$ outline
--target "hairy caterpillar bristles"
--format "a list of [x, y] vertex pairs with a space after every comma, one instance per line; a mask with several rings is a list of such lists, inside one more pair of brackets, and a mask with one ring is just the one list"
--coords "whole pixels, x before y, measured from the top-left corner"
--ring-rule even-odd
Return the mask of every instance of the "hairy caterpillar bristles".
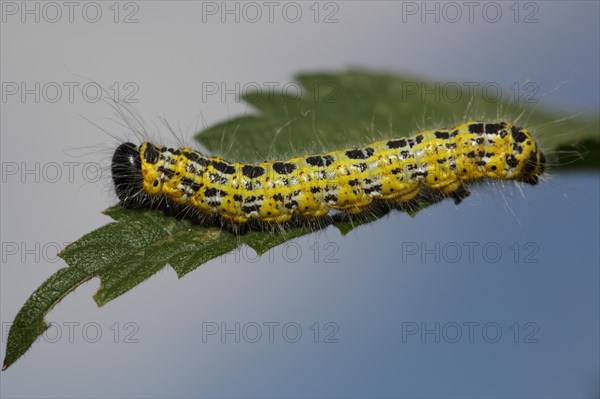
[[175, 149], [144, 142], [138, 146], [131, 143], [122, 143], [114, 153], [111, 167], [116, 193], [124, 206], [133, 208], [142, 207], [158, 208], [211, 223], [232, 226], [249, 224], [318, 223], [331, 216], [330, 210], [337, 210], [349, 215], [379, 214], [393, 208], [406, 208], [423, 195], [433, 198], [452, 197], [457, 204], [470, 194], [465, 185], [486, 179], [519, 181], [536, 185], [545, 168], [545, 156], [527, 130], [505, 122], [484, 123], [471, 121], [446, 130], [427, 130], [410, 137], [378, 141], [363, 148], [354, 148], [317, 155], [297, 157], [284, 161], [265, 161], [254, 164], [229, 162], [219, 157], [209, 157], [187, 147]]

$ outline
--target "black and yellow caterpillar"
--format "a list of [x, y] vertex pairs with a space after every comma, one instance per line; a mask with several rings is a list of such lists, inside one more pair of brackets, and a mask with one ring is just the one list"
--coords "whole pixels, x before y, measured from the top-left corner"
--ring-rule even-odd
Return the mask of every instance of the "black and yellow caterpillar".
[[423, 190], [454, 198], [457, 203], [470, 193], [464, 188], [467, 183], [485, 179], [522, 181], [533, 185], [544, 172], [545, 157], [527, 129], [514, 126], [507, 122], [486, 123], [470, 121], [446, 130], [427, 130], [409, 137], [378, 141], [363, 148], [353, 148], [317, 155], [297, 157], [284, 161], [268, 161], [252, 164], [229, 162], [219, 157], [209, 157], [189, 148], [173, 149], [145, 142], [138, 146], [131, 143], [121, 144], [114, 153], [111, 168], [117, 196], [125, 207], [163, 206], [189, 210], [236, 224], [243, 224], [250, 221], [283, 223], [295, 218], [310, 220], [325, 217], [332, 208], [351, 214], [360, 214], [375, 202], [387, 202], [393, 205], [401, 205], [412, 200]]

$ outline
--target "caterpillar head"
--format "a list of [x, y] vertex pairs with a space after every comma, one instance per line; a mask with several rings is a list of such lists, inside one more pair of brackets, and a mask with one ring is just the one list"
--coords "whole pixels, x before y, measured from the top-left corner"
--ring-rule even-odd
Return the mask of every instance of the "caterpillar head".
[[143, 203], [143, 179], [141, 165], [140, 153], [137, 146], [128, 142], [120, 145], [115, 151], [112, 159], [111, 168], [113, 182], [115, 186], [115, 190], [118, 197], [124, 206], [131, 207], [141, 206]]

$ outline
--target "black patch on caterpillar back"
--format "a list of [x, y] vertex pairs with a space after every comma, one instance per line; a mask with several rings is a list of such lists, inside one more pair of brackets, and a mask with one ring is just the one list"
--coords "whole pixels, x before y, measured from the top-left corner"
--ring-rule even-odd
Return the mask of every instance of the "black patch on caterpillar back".
[[291, 210], [292, 209], [298, 206], [298, 202], [295, 200], [291, 200], [291, 201], [286, 203], [284, 206], [286, 208]]
[[398, 140], [392, 140], [387, 142], [386, 144], [389, 149], [394, 149], [403, 147], [407, 146], [407, 142], [405, 139], [402, 139]]
[[184, 177], [181, 179], [181, 183], [189, 187], [195, 192], [197, 192], [203, 185], [202, 183], [198, 183], [194, 180], [186, 177]]
[[273, 196], [273, 199], [277, 201], [282, 202], [284, 201], [284, 198], [282, 194], [280, 193], [278, 193]]
[[220, 196], [227, 196], [228, 193], [225, 191], [219, 189], [213, 188], [206, 188], [204, 192], [205, 197], [213, 197], [217, 196], [217, 192]]
[[439, 139], [449, 139], [450, 137], [450, 136], [449, 132], [444, 132], [436, 131], [435, 133], [434, 131], [434, 136]]
[[400, 152], [400, 158], [404, 160], [411, 158], [412, 156], [411, 152], [406, 150], [404, 150]]
[[291, 173], [296, 169], [296, 165], [295, 165], [291, 163], [276, 162], [274, 163], [273, 164], [273, 170], [279, 174], [287, 174]]
[[191, 186], [194, 182], [194, 180], [190, 178], [184, 177], [182, 179], [181, 177], [180, 183], [186, 186]]
[[334, 160], [333, 156], [329, 155], [324, 155], [326, 156], [312, 156], [305, 159], [306, 163], [312, 166], [319, 167], [326, 167], [330, 165], [334, 162]]
[[523, 149], [521, 145], [517, 143], [513, 143], [512, 146], [514, 151], [518, 152], [520, 155], [523, 151]]
[[520, 143], [524, 142], [527, 138], [527, 135], [518, 128], [513, 126], [512, 128], [511, 126], [511, 133], [513, 138], [515, 142]]
[[264, 174], [265, 172], [264, 168], [260, 167], [261, 166], [244, 165], [242, 168], [242, 174], [247, 177], [250, 178], [256, 178]]
[[149, 163], [156, 163], [158, 160], [158, 153], [156, 147], [150, 143], [147, 143], [146, 149], [144, 155], [144, 160]]
[[351, 159], [366, 159], [372, 156], [374, 152], [374, 148], [366, 148], [364, 151], [359, 149], [355, 149], [346, 151], [346, 156]]
[[507, 165], [512, 168], [513, 168], [517, 167], [519, 163], [517, 159], [514, 155], [511, 154], [506, 157], [506, 159]]
[[475, 133], [480, 134], [484, 132], [484, 124], [482, 123], [475, 123], [469, 125], [469, 132], [471, 133]]
[[331, 202], [336, 203], [338, 199], [339, 198], [335, 195], [329, 194], [324, 197], [324, 201], [327, 203]]
[[260, 209], [260, 205], [256, 204], [250, 204], [246, 205], [242, 205], [241, 209], [243, 212], [248, 214], [252, 212], [258, 212]]
[[498, 134], [502, 127], [500, 124], [496, 123], [492, 123], [490, 124], [486, 124], [485, 127], [485, 133], [490, 134]]
[[210, 173], [208, 174], [209, 180], [213, 183], [217, 183], [222, 185], [226, 185], [229, 181], [227, 178], [220, 175], [216, 173]]
[[349, 150], [345, 153], [348, 158], [353, 159], [365, 159], [365, 155], [364, 154], [361, 150], [355, 149], [353, 150]]
[[421, 177], [424, 178], [426, 178], [428, 174], [428, 171], [423, 171], [425, 172], [415, 172], [411, 174], [411, 179], [417, 179]]
[[158, 171], [164, 174], [167, 178], [168, 179], [172, 178], [174, 176], [175, 172], [163, 166], [158, 167]]
[[210, 162], [207, 158], [195, 152], [190, 152], [185, 154], [189, 160], [190, 160], [199, 164], [204, 167], [209, 166]]
[[376, 191], [378, 191], [382, 190], [382, 185], [375, 185], [373, 186], [368, 188], [364, 188], [364, 190], [363, 190], [365, 194], [370, 194]]
[[215, 169], [223, 173], [228, 174], [235, 174], [235, 167], [231, 165], [221, 161], [212, 161], [211, 163]]

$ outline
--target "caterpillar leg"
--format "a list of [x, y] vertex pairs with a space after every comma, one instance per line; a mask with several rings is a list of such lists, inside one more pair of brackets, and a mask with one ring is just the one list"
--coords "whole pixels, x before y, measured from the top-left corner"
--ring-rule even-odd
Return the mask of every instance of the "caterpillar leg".
[[462, 200], [466, 198], [471, 194], [470, 191], [463, 186], [459, 186], [458, 188], [448, 194], [450, 198], [452, 198], [457, 206], [459, 204], [463, 201]]
[[438, 190], [444, 195], [449, 197], [453, 199], [456, 205], [460, 204], [460, 202], [471, 194], [461, 183], [460, 180], [453, 180], [442, 186], [435, 188]]

